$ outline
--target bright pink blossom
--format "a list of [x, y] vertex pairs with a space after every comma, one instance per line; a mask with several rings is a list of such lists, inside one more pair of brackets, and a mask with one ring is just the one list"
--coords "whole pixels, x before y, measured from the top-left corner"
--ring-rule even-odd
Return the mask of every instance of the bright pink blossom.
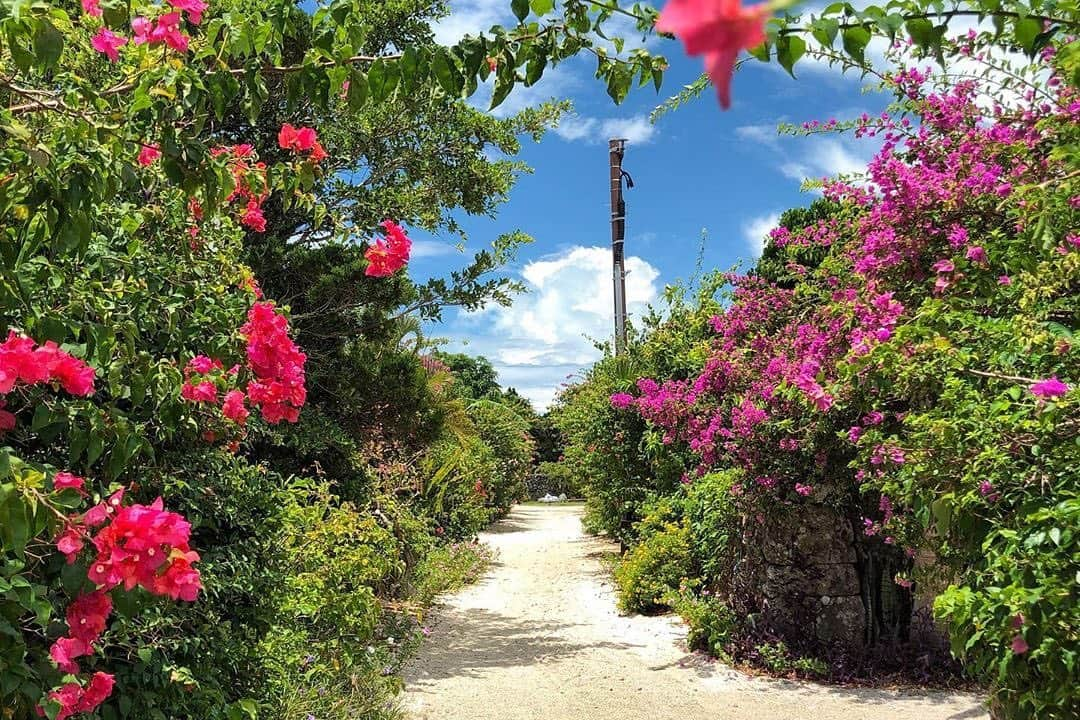
[[249, 411], [245, 408], [245, 397], [244, 393], [238, 390], [232, 390], [226, 393], [222, 407], [223, 415], [227, 418], [235, 422], [240, 425], [244, 425], [249, 415]]
[[202, 14], [208, 7], [207, 3], [202, 0], [168, 0], [172, 6], [187, 13], [189, 19], [192, 23], [197, 25], [201, 23]]
[[669, 0], [657, 20], [656, 29], [660, 32], [673, 34], [683, 41], [689, 55], [704, 55], [707, 73], [716, 87], [721, 106], [726, 109], [730, 106], [730, 85], [738, 52], [760, 45], [765, 41], [764, 25], [770, 14], [769, 6], [764, 3], [747, 7], [742, 6], [740, 0]]
[[1011, 649], [1014, 654], [1021, 655], [1027, 653], [1029, 649], [1029, 647], [1025, 639], [1021, 634], [1016, 634], [1012, 640], [1011, 645]]
[[982, 264], [987, 262], [988, 258], [985, 249], [980, 246], [972, 246], [967, 249], [965, 257], [975, 263]]
[[181, 397], [189, 401], [194, 402], [216, 403], [217, 397], [217, 389], [214, 383], [209, 381], [204, 381], [192, 383], [191, 381], [185, 381], [181, 388]]
[[65, 489], [73, 489], [82, 493], [84, 485], [84, 479], [69, 472], [59, 472], [54, 475], [53, 482], [53, 486], [54, 490], [59, 491]]
[[1041, 399], [1046, 399], [1058, 397], [1066, 394], [1069, 390], [1069, 385], [1061, 381], [1054, 375], [1047, 379], [1032, 384], [1028, 387], [1032, 394]]
[[162, 156], [159, 147], [155, 144], [142, 144], [137, 160], [140, 165], [144, 166], [148, 166], [152, 164]]
[[110, 61], [115, 62], [119, 61], [119, 48], [127, 43], [127, 39], [117, 35], [103, 25], [91, 39], [91, 45], [93, 49], [106, 55]]
[[102, 11], [99, 4], [99, 0], [82, 0], [81, 4], [84, 12], [93, 17], [102, 17]]

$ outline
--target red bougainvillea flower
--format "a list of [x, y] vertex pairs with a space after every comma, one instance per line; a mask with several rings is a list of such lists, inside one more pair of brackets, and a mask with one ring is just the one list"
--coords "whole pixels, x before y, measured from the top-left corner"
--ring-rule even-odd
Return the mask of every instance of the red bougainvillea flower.
[[0, 433], [6, 432], [12, 430], [16, 425], [16, 416], [7, 410], [3, 410], [4, 404], [2, 400], [0, 400]]
[[239, 330], [247, 339], [248, 366], [256, 378], [247, 383], [247, 396], [252, 405], [259, 408], [264, 419], [273, 425], [281, 421], [296, 422], [299, 417], [299, 410], [306, 403], [305, 368], [306, 356], [288, 336], [288, 324], [286, 318], [276, 312], [272, 302], [256, 302], [248, 312], [248, 322]]
[[76, 599], [68, 608], [66, 618], [69, 628], [68, 636], [79, 639], [88, 644], [96, 642], [104, 631], [113, 606], [111, 598], [107, 593], [100, 591], [95, 591], [83, 595]]
[[115, 62], [119, 60], [118, 49], [127, 43], [127, 39], [117, 35], [105, 27], [101, 27], [92, 38], [91, 43], [93, 49], [106, 55], [110, 61]]
[[365, 271], [366, 275], [376, 277], [387, 277], [406, 265], [409, 259], [411, 248], [411, 242], [405, 234], [403, 229], [392, 221], [386, 219], [382, 224], [387, 233], [386, 238], [376, 241], [365, 253], [365, 258], [370, 262]]
[[1058, 397], [1066, 394], [1069, 390], [1069, 386], [1065, 383], [1059, 380], [1055, 375], [1047, 379], [1031, 384], [1029, 389], [1032, 394], [1041, 399], [1046, 399]]
[[138, 163], [143, 166], [149, 166], [162, 156], [158, 146], [153, 144], [142, 144], [138, 157]]
[[[59, 689], [48, 694], [47, 699], [53, 701], [60, 705], [60, 709], [56, 716], [56, 720], [65, 720], [80, 711], [77, 708], [83, 696], [83, 689], [78, 683], [67, 683]], [[44, 717], [45, 713], [40, 705], [36, 710], [39, 716]]]
[[290, 124], [286, 123], [280, 128], [278, 138], [279, 147], [296, 152], [310, 152], [309, 158], [313, 161], [317, 162], [325, 158], [327, 154], [319, 142], [317, 133], [313, 128], [303, 127], [296, 128]]
[[656, 22], [656, 29], [661, 32], [675, 34], [684, 44], [689, 55], [704, 55], [707, 73], [717, 89], [720, 104], [725, 109], [730, 108], [730, 83], [739, 51], [759, 45], [766, 40], [764, 24], [772, 12], [766, 3], [743, 8], [740, 0], [669, 0]]
[[259, 203], [254, 199], [248, 201], [244, 212], [241, 218], [241, 223], [247, 227], [257, 232], [265, 232], [266, 228], [266, 220], [261, 207]]

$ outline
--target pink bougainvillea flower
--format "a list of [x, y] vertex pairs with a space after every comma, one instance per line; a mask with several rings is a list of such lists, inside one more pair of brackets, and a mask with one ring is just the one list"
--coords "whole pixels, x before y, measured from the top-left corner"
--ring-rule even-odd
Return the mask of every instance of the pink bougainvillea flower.
[[1018, 655], [1028, 653], [1029, 647], [1026, 641], [1022, 635], [1018, 634], [1012, 639], [1011, 646], [1012, 652]]
[[54, 490], [60, 491], [66, 489], [73, 489], [83, 494], [84, 483], [84, 479], [69, 472], [57, 472], [53, 479], [53, 484]]
[[162, 156], [159, 148], [156, 144], [142, 144], [138, 157], [138, 163], [143, 166], [149, 166]]
[[[66, 720], [78, 712], [78, 706], [83, 697], [83, 688], [77, 683], [67, 683], [60, 688], [49, 693], [47, 699], [55, 702], [61, 707], [54, 720]], [[44, 717], [45, 713], [41, 706], [38, 706], [37, 711], [39, 716]]]
[[254, 199], [248, 201], [240, 223], [256, 232], [265, 232], [266, 228], [266, 220], [261, 207], [259, 203]]
[[84, 547], [83, 537], [81, 533], [73, 527], [69, 526], [56, 538], [56, 547], [65, 556], [67, 564], [70, 565], [74, 563], [78, 554]]
[[632, 395], [625, 393], [616, 393], [610, 396], [610, 402], [613, 407], [617, 409], [624, 409], [630, 406], [634, 402], [634, 398]]
[[99, 4], [99, 0], [82, 0], [81, 4], [84, 12], [93, 17], [102, 17], [102, 11]]
[[985, 249], [980, 246], [971, 246], [966, 252], [966, 258], [971, 261], [979, 264], [986, 263], [988, 259]]
[[169, 0], [169, 3], [174, 7], [187, 13], [189, 19], [192, 23], [197, 25], [201, 23], [202, 13], [207, 9], [208, 5], [201, 0]]
[[799, 483], [796, 483], [794, 487], [795, 492], [801, 496], [806, 497], [813, 493], [813, 486]]
[[192, 402], [197, 402], [216, 403], [217, 397], [217, 389], [213, 382], [206, 381], [193, 383], [189, 381], [185, 381], [181, 388], [181, 397]]
[[80, 639], [71, 637], [64, 637], [55, 641], [51, 647], [49, 653], [50, 657], [63, 672], [74, 674], [80, 671], [75, 659], [91, 654], [91, 649], [89, 645]]
[[766, 40], [764, 24], [772, 12], [766, 3], [744, 7], [739, 0], [669, 0], [657, 19], [656, 29], [661, 32], [675, 34], [684, 44], [689, 55], [704, 55], [707, 73], [716, 87], [721, 106], [726, 109], [730, 107], [730, 86], [736, 59], [740, 51], [759, 45]]
[[245, 408], [245, 397], [244, 393], [238, 390], [232, 390], [225, 394], [222, 410], [224, 416], [240, 425], [244, 425], [249, 415], [249, 411]]
[[92, 38], [91, 43], [93, 49], [106, 55], [110, 61], [115, 62], [119, 61], [119, 48], [127, 43], [127, 39], [117, 35], [103, 25]]
[[942, 259], [935, 262], [932, 267], [933, 270], [938, 273], [948, 273], [954, 271], [955, 267], [953, 261], [946, 259]]
[[1066, 394], [1069, 390], [1069, 386], [1065, 383], [1059, 380], [1055, 375], [1047, 379], [1031, 384], [1029, 389], [1032, 394], [1041, 399], [1046, 399], [1058, 397]]
[[1008, 286], [1012, 284], [1011, 276], [1005, 275], [1001, 275], [998, 279], [998, 284], [1004, 286]]

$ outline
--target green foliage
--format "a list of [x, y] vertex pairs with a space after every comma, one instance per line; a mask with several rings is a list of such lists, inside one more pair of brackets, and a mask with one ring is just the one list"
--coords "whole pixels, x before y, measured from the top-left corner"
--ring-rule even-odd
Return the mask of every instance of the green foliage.
[[755, 647], [755, 652], [759, 660], [764, 667], [774, 674], [783, 676], [792, 675], [815, 677], [825, 676], [828, 671], [827, 665], [819, 659], [796, 656], [782, 640], [777, 642], [763, 643]]
[[683, 588], [668, 595], [668, 602], [688, 625], [687, 643], [690, 648], [704, 651], [720, 659], [728, 659], [727, 645], [732, 640], [738, 626], [738, 620], [734, 612], [717, 596], [704, 593], [696, 594]]
[[668, 607], [669, 594], [678, 589], [691, 570], [691, 557], [688, 531], [684, 523], [662, 523], [654, 517], [647, 516], [643, 523], [648, 529], [642, 531], [641, 542], [621, 559], [615, 571], [619, 608], [625, 612], [652, 613]]
[[739, 550], [741, 536], [740, 513], [730, 489], [741, 481], [741, 473], [735, 469], [706, 474], [696, 479], [688, 486], [684, 507], [684, 515], [690, 536], [690, 546], [694, 564], [706, 586], [717, 587], [730, 587], [734, 568], [736, 554]]

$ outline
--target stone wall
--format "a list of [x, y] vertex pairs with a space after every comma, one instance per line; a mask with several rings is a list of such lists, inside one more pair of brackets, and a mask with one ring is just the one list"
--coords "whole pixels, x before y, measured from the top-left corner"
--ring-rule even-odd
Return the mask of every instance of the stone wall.
[[759, 593], [762, 612], [767, 621], [783, 626], [792, 626], [803, 632], [810, 627], [818, 640], [831, 643], [837, 642], [857, 646], [864, 642], [867, 617], [859, 571], [859, 563], [850, 522], [830, 508], [818, 505], [800, 506], [788, 516], [774, 516], [761, 527], [756, 549], [751, 555], [751, 563], [758, 566], [756, 574], [760, 579]]

